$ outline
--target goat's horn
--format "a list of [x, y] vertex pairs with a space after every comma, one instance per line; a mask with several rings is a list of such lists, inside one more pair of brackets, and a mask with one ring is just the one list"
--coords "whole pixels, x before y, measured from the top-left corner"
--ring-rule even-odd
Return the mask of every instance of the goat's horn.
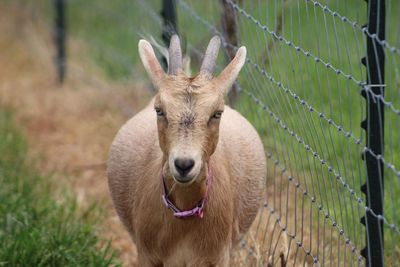
[[182, 54], [181, 50], [180, 41], [178, 35], [174, 34], [175, 35], [172, 35], [170, 40], [169, 55], [169, 74], [173, 75], [177, 75], [179, 69], [182, 69]]
[[209, 76], [212, 76], [216, 63], [216, 61], [218, 54], [221, 42], [219, 36], [214, 36], [210, 41], [208, 46], [201, 66], [200, 71], [201, 72]]

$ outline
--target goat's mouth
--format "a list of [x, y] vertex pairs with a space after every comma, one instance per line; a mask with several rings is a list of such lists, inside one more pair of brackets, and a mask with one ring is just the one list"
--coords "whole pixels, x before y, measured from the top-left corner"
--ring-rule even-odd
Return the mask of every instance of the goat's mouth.
[[179, 184], [177, 185], [188, 186], [195, 182], [198, 175], [199, 174], [194, 174], [190, 173], [184, 176], [181, 175], [174, 170], [171, 170], [171, 175], [175, 183]]
[[200, 170], [199, 165], [203, 165], [201, 164], [195, 163], [192, 169], [186, 173], [181, 170], [175, 166], [175, 163], [171, 164], [170, 162], [169, 167], [169, 171], [175, 183], [182, 186], [188, 186], [195, 182], [200, 173]]
[[187, 186], [191, 184], [196, 180], [197, 176], [186, 176], [182, 177], [180, 176], [174, 177], [176, 176], [172, 175], [175, 182], [180, 185]]

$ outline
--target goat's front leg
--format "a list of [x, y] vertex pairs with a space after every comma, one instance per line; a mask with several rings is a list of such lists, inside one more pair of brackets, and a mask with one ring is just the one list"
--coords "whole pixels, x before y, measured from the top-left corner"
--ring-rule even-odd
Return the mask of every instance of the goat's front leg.
[[[183, 266], [192, 267], [229, 267], [230, 265], [230, 249], [228, 248], [223, 250], [222, 250], [217, 261], [216, 261], [214, 257], [212, 259], [205, 257], [196, 257], [192, 258], [192, 260], [185, 265]], [[176, 263], [171, 265], [166, 265], [167, 267], [178, 266]]]
[[145, 254], [138, 251], [138, 266], [143, 267], [163, 267], [163, 263], [154, 264]]
[[219, 267], [229, 267], [230, 265], [230, 249], [229, 247], [225, 249], [224, 249], [222, 253], [221, 252], [221, 256], [220, 260], [217, 265]]
[[229, 267], [230, 265], [230, 249], [228, 248], [226, 249], [225, 249], [220, 253], [218, 261], [215, 264], [215, 260], [212, 264], [209, 260], [203, 258], [196, 262], [188, 265], [188, 266], [193, 267]]

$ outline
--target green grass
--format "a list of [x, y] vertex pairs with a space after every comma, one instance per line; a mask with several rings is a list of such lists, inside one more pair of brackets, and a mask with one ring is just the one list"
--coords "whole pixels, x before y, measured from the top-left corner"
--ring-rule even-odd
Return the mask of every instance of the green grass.
[[36, 168], [27, 158], [27, 146], [23, 136], [15, 125], [11, 112], [0, 109], [0, 242], [0, 266], [103, 266], [118, 265], [115, 255], [108, 242], [99, 238], [96, 234], [96, 225], [101, 219], [96, 206], [84, 211], [78, 211], [75, 197], [70, 193], [53, 194], [55, 187], [48, 177], [40, 175]]

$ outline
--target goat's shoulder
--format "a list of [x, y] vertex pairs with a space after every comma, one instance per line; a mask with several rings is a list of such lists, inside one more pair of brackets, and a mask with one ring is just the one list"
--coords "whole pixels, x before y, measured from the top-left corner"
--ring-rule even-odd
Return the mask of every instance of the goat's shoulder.
[[225, 110], [221, 120], [220, 133], [220, 140], [224, 145], [224, 149], [230, 150], [230, 152], [245, 151], [251, 151], [257, 154], [263, 153], [263, 147], [259, 135], [255, 129], [247, 119], [243, 117], [240, 113], [233, 109], [225, 105]]
[[148, 154], [155, 148], [158, 148], [158, 142], [156, 118], [153, 109], [153, 101], [151, 101], [145, 108], [134, 116], [123, 125], [119, 131], [112, 144], [110, 151], [110, 161], [114, 161], [114, 156], [118, 157], [117, 161], [125, 160], [129, 160], [131, 165], [134, 160], [144, 157], [142, 156]]
[[235, 206], [238, 218], [238, 227], [239, 234], [245, 233], [250, 226], [259, 208], [263, 190], [263, 182], [266, 175], [266, 161], [262, 142], [255, 128], [240, 114], [236, 111], [226, 106], [220, 128], [220, 138], [215, 157], [216, 161], [224, 162], [224, 166], [229, 173], [229, 177], [233, 192], [235, 201]]
[[116, 209], [122, 221], [128, 230], [133, 231], [132, 223], [131, 204], [135, 202], [133, 198], [136, 194], [130, 193], [136, 191], [140, 186], [137, 185], [144, 176], [151, 175], [147, 172], [155, 168], [151, 166], [156, 160], [160, 161], [162, 156], [161, 150], [158, 145], [158, 140], [155, 117], [153, 109], [153, 101], [148, 106], [138, 113], [122, 126], [114, 140], [110, 149], [107, 169], [109, 186], [112, 198]]

